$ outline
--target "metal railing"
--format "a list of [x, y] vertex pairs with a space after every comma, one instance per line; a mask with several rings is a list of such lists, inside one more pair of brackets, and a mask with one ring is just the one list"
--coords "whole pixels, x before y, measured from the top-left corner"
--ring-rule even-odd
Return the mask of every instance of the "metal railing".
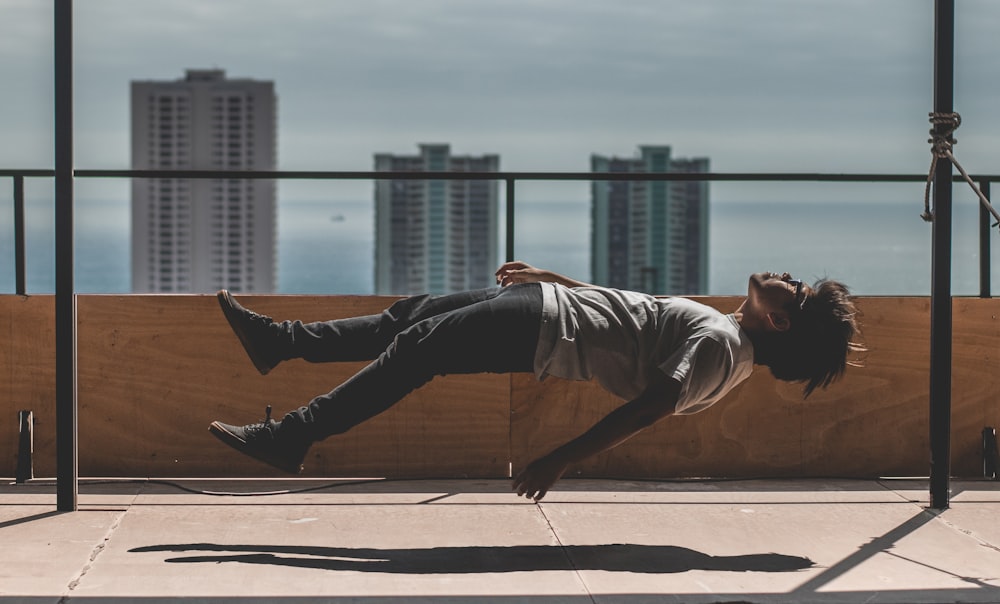
[[[55, 128], [55, 159], [52, 174], [55, 183], [56, 281], [55, 303], [56, 325], [56, 377], [57, 509], [65, 511], [77, 510], [77, 440], [75, 307], [73, 297], [73, 182], [76, 177], [138, 177], [143, 173], [128, 171], [73, 170], [73, 0], [54, 0], [53, 36]], [[951, 295], [952, 165], [938, 161], [933, 180], [936, 208], [940, 209], [932, 229], [931, 354], [930, 414], [931, 432], [931, 508], [947, 509], [949, 498], [950, 445]], [[514, 185], [517, 180], [619, 180], [786, 181], [843, 182], [924, 182], [924, 175], [723, 174], [671, 175], [622, 175], [582, 173], [494, 173], [486, 175], [421, 173], [423, 178], [478, 178], [501, 179], [507, 183], [508, 257], [513, 254]], [[934, 114], [944, 115], [953, 112], [955, 0], [934, 0]], [[384, 179], [393, 177], [389, 172], [300, 173], [275, 171], [227, 176], [249, 178], [347, 178]], [[188, 178], [216, 178], [209, 172], [186, 172]], [[23, 195], [23, 181], [16, 179], [29, 171], [9, 174]], [[150, 172], [148, 177], [169, 178], [168, 172]], [[993, 177], [977, 177], [981, 183], [997, 179]], [[988, 245], [988, 237], [983, 238], [982, 246]], [[414, 172], [403, 177], [412, 180]]]
[[15, 268], [15, 292], [19, 295], [26, 295], [26, 267], [25, 226], [25, 190], [24, 186], [26, 178], [53, 178], [55, 174], [54, 170], [41, 169], [27, 170], [11, 170], [0, 169], [0, 177], [6, 177], [12, 179], [13, 199], [14, 243], [15, 252], [14, 256]]
[[[74, 178], [218, 179], [329, 180], [491, 180], [505, 182], [506, 216], [505, 259], [510, 261], [515, 259], [516, 183], [531, 181], [635, 181], [762, 182], [788, 183], [797, 182], [855, 183], [924, 183], [928, 177], [922, 174], [794, 173], [638, 173], [570, 172], [466, 172], [440, 171], [285, 171], [167, 170], [128, 170], [80, 169], [73, 172]], [[15, 292], [26, 296], [25, 253], [25, 178], [54, 178], [54, 170], [38, 169], [28, 170], [0, 169], [0, 178], [11, 178], [13, 187], [15, 262]], [[991, 280], [990, 237], [992, 214], [981, 206], [979, 212], [979, 297], [991, 298]], [[972, 175], [985, 196], [990, 197], [990, 182], [1000, 180], [1000, 175]], [[954, 182], [965, 182], [961, 175], [954, 175]], [[57, 255], [56, 263], [67, 261]]]
[[[812, 182], [839, 183], [925, 183], [928, 176], [921, 174], [723, 173], [488, 172], [288, 171], [134, 170], [74, 170], [66, 168], [67, 159], [63, 157], [61, 170], [0, 170], [0, 178], [12, 178], [14, 194], [16, 287], [18, 294], [25, 295], [24, 199], [26, 178], [51, 178], [55, 180], [56, 230], [56, 314], [57, 350], [56, 372], [57, 510], [68, 511], [77, 510], [78, 485], [76, 421], [75, 312], [73, 277], [73, 246], [66, 243], [72, 241], [73, 209], [72, 181], [77, 178], [235, 179], [362, 180], [502, 180], [506, 187], [506, 259], [514, 260], [516, 183], [520, 181], [591, 181]], [[931, 453], [931, 507], [942, 509], [948, 507], [950, 471], [950, 392], [940, 384], [950, 379], [950, 342], [939, 336], [932, 339], [931, 380]], [[935, 176], [935, 195], [942, 180], [947, 183], [946, 196], [941, 199], [943, 220], [936, 220], [932, 232], [932, 323], [950, 335], [950, 313], [942, 320], [940, 308], [950, 311], [951, 232], [952, 224], [951, 184], [962, 179], [956, 174], [951, 179]], [[990, 298], [990, 212], [981, 207], [979, 215], [980, 297]], [[997, 175], [977, 175], [972, 177], [988, 198], [991, 181], [1000, 180]]]

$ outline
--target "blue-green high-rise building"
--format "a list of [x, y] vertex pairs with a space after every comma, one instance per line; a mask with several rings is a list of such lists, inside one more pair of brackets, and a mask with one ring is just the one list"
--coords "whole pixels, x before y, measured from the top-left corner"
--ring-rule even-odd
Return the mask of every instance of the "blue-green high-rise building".
[[[498, 254], [498, 182], [493, 180], [427, 180], [415, 179], [377, 180], [375, 186], [375, 293], [382, 294], [450, 293], [494, 285]], [[452, 155], [448, 144], [421, 144], [417, 155], [375, 154], [375, 171], [498, 172], [499, 155], [469, 156]]]
[[[656, 294], [692, 295], [708, 293], [708, 224], [709, 194], [707, 181], [623, 181], [595, 181], [592, 185], [592, 220], [591, 247], [592, 279], [596, 284]], [[710, 171], [708, 158], [672, 159], [670, 146], [641, 146], [637, 157], [623, 158], [592, 155], [591, 172], [644, 173], [702, 173]]]

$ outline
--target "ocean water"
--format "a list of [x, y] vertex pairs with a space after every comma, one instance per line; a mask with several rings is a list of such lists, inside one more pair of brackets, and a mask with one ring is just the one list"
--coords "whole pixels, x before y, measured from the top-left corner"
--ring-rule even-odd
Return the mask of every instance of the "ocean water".
[[[748, 274], [761, 270], [786, 271], [810, 281], [823, 276], [840, 279], [861, 295], [929, 295], [931, 278], [931, 226], [920, 219], [922, 201], [881, 201], [865, 203], [712, 202], [710, 214], [710, 294], [731, 295], [745, 292]], [[278, 293], [367, 294], [373, 293], [374, 252], [373, 211], [371, 202], [280, 201], [278, 215]], [[130, 291], [129, 263], [130, 246], [128, 201], [77, 200], [75, 211], [75, 290], [80, 293], [126, 293]], [[585, 202], [526, 201], [518, 203], [515, 226], [515, 258], [585, 280], [589, 279], [589, 204]], [[51, 203], [30, 202], [26, 209], [27, 293], [54, 292], [54, 213]], [[954, 295], [979, 294], [977, 207], [971, 203], [955, 206], [952, 278]], [[12, 202], [0, 198], [0, 294], [15, 291]], [[1000, 275], [1000, 244], [992, 244], [991, 259], [994, 280]], [[996, 241], [997, 228], [990, 235]]]

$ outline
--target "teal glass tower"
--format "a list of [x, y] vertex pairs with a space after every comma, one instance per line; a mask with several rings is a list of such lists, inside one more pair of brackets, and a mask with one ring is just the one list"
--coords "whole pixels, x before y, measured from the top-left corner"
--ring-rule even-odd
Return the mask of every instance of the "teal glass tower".
[[[708, 289], [708, 261], [709, 191], [707, 181], [642, 181], [593, 181], [591, 199], [592, 222], [591, 243], [592, 278], [595, 284], [656, 294], [687, 295], [706, 294]], [[591, 172], [632, 173], [704, 173], [710, 171], [708, 158], [672, 159], [670, 146], [640, 146], [638, 157], [624, 158], [595, 155], [591, 157]]]

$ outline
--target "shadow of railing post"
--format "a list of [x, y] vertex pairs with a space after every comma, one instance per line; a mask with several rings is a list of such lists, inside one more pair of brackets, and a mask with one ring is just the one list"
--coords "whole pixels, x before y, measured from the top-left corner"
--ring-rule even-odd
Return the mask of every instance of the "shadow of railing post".
[[874, 537], [866, 544], [793, 590], [792, 594], [802, 597], [804, 601], [810, 600], [809, 596], [818, 594], [820, 589], [836, 579], [857, 568], [863, 563], [880, 554], [886, 553], [901, 540], [905, 537], [913, 533], [936, 518], [938, 513], [930, 509], [917, 512], [914, 516], [882, 535]]

